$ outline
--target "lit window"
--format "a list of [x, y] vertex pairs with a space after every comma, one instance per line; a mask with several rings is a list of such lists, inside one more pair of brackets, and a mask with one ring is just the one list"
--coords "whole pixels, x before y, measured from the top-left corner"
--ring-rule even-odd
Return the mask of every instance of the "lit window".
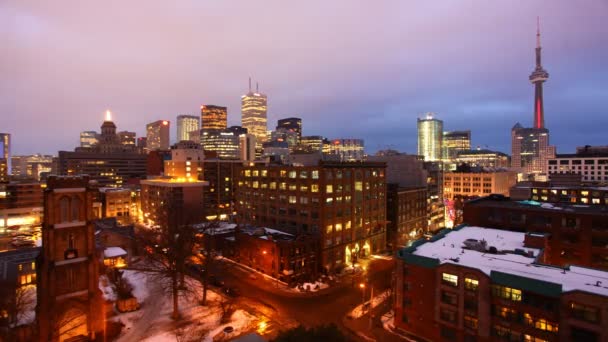
[[333, 186], [331, 185], [326, 185], [326, 193], [333, 193]]
[[315, 193], [319, 192], [319, 188], [318, 184], [312, 184], [311, 187], [311, 192]]
[[317, 170], [313, 170], [311, 173], [312, 179], [319, 179], [319, 171]]
[[295, 196], [289, 196], [289, 203], [291, 204], [293, 204], [297, 203], [297, 197]]
[[446, 273], [442, 273], [442, 282], [445, 284], [457, 287], [458, 285], [458, 276]]
[[289, 171], [289, 178], [296, 178], [297, 173], [296, 173], [295, 169], [294, 171]]
[[465, 288], [468, 290], [477, 290], [479, 282], [475, 279], [465, 278]]
[[521, 290], [511, 288], [503, 286], [497, 285], [493, 285], [492, 288], [492, 293], [493, 295], [501, 298], [510, 300], [515, 301], [521, 301], [522, 297], [522, 293]]

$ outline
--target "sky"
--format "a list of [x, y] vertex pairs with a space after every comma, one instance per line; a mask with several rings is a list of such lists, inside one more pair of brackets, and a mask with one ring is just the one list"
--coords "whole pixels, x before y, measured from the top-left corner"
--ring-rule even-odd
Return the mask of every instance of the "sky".
[[277, 119], [296, 116], [303, 119], [303, 135], [321, 135], [331, 138], [364, 138], [367, 153], [388, 148], [416, 154], [416, 119], [431, 111], [444, 121], [444, 130], [472, 130], [472, 145], [510, 153], [510, 128], [517, 122], [532, 126], [534, 89], [527, 79], [534, 67], [536, 16], [541, 18], [543, 65], [551, 76], [544, 86], [545, 122], [559, 153], [568, 153], [583, 145], [607, 145], [608, 110], [608, 0], [470, 1], [466, 0], [418, 1], [401, 0], [389, 1], [296, 1], [155, 1], [149, 0], [111, 1], [51, 1], [1, 0], [0, 13], [0, 132], [12, 133], [12, 154], [55, 153], [59, 150], [71, 150], [78, 145], [80, 130], [99, 130], [106, 110], [111, 110], [118, 130], [134, 131], [143, 136], [146, 123], [162, 119], [171, 120], [173, 140], [177, 114], [199, 114], [201, 103], [228, 106], [228, 125], [240, 125], [240, 96], [247, 91], [249, 76], [259, 83], [260, 91], [268, 95], [268, 128], [275, 128]]

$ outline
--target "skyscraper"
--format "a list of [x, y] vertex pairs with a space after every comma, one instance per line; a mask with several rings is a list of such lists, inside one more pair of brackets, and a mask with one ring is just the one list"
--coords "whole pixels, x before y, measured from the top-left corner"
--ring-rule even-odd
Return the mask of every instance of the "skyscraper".
[[545, 128], [542, 84], [548, 79], [549, 75], [543, 68], [541, 64], [540, 26], [537, 21], [536, 58], [536, 68], [528, 78], [535, 87], [534, 114], [533, 128], [524, 128], [521, 124], [517, 123], [512, 129], [512, 167], [520, 169], [524, 174], [536, 176], [547, 173], [548, 159], [555, 157], [555, 146], [549, 146], [549, 130]]
[[278, 131], [281, 129], [285, 129], [288, 131], [292, 131], [296, 133], [297, 133], [297, 144], [299, 144], [301, 140], [302, 134], [302, 122], [301, 118], [297, 118], [293, 117], [291, 118], [279, 119], [277, 122], [276, 130]]
[[148, 151], [157, 150], [168, 150], [170, 146], [170, 122], [166, 120], [159, 120], [152, 123], [146, 124], [147, 136], [147, 147]]
[[189, 133], [193, 131], [196, 131], [200, 129], [199, 117], [190, 115], [178, 115], [177, 118], [177, 142], [181, 141], [190, 140]]
[[443, 159], [447, 161], [452, 161], [457, 158], [459, 152], [463, 151], [467, 151], [471, 149], [471, 133], [470, 129], [465, 131], [451, 131], [443, 132], [443, 143], [442, 141], [443, 149]]
[[249, 92], [241, 97], [242, 99], [242, 127], [246, 128], [250, 134], [253, 134], [256, 138], [256, 144], [260, 149], [263, 142], [267, 142], [267, 96], [261, 93], [260, 94], [256, 83], [256, 92], [251, 92], [251, 79], [249, 82]]
[[136, 132], [125, 131], [121, 131], [117, 133], [119, 137], [120, 143], [123, 145], [136, 147]]
[[201, 128], [205, 130], [213, 129], [218, 130], [222, 130], [227, 128], [227, 107], [218, 106], [212, 105], [201, 105]]
[[442, 154], [443, 132], [443, 121], [435, 118], [433, 113], [427, 113], [425, 117], [417, 119], [418, 137], [418, 155], [423, 156], [425, 161], [437, 161], [441, 160]]
[[91, 147], [97, 144], [98, 141], [97, 136], [97, 132], [93, 131], [84, 131], [80, 133], [80, 147]]
[[8, 182], [9, 178], [10, 162], [10, 133], [0, 133], [0, 152], [2, 153], [0, 156], [0, 182]]

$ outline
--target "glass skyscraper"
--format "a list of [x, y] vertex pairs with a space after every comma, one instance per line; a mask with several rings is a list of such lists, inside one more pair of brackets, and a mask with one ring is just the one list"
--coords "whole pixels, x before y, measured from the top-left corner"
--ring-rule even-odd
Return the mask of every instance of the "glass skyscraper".
[[189, 134], [190, 132], [199, 130], [199, 119], [197, 116], [187, 115], [178, 115], [177, 118], [177, 142], [181, 141], [190, 140]]
[[242, 127], [247, 129], [249, 134], [253, 134], [256, 138], [256, 144], [260, 149], [263, 142], [267, 142], [267, 95], [257, 92], [257, 85], [256, 88], [256, 92], [252, 92], [250, 87], [249, 92], [245, 95], [242, 96]]
[[418, 155], [423, 156], [425, 161], [440, 161], [442, 157], [443, 127], [443, 121], [435, 118], [433, 113], [427, 113], [424, 118], [418, 118], [417, 124], [418, 132]]

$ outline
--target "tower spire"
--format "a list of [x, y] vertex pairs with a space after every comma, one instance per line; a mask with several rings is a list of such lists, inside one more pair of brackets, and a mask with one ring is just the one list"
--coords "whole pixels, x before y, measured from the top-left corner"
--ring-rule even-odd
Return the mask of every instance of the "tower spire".
[[540, 18], [537, 16], [537, 22], [536, 47], [535, 51], [536, 55], [536, 65], [534, 70], [529, 77], [530, 82], [535, 85], [534, 119], [534, 128], [539, 128], [537, 129], [545, 128], [544, 117], [543, 92], [542, 85], [548, 78], [549, 74], [543, 69], [541, 61], [540, 29]]
[[249, 92], [251, 92], [251, 77], [249, 77]]
[[541, 17], [537, 16], [537, 46], [535, 47], [539, 48], [541, 47], [540, 40], [540, 18]]

